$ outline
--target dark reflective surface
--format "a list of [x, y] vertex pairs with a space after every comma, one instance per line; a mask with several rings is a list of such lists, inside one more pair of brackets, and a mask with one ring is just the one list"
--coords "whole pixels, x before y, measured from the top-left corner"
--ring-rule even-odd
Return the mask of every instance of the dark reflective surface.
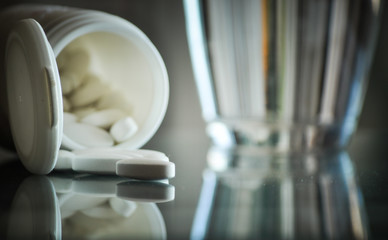
[[[26, 173], [18, 178], [13, 190], [2, 194], [1, 231], [1, 239], [166, 239], [167, 235], [164, 219], [156, 203], [172, 201], [175, 196], [175, 187], [169, 184], [167, 180], [161, 181], [140, 181], [117, 177], [70, 173], [54, 173], [47, 176], [30, 175]], [[11, 171], [23, 173], [23, 169], [18, 169], [15, 162], [2, 167]], [[4, 189], [9, 190], [6, 186], [18, 177], [14, 179], [5, 179]], [[5, 202], [4, 195], [13, 195]]]
[[386, 213], [388, 209], [388, 171], [386, 157], [388, 153], [388, 134], [383, 132], [363, 132], [357, 135], [347, 152], [328, 152], [306, 155], [278, 156], [259, 154], [255, 151], [227, 151], [204, 144], [197, 152], [183, 142], [183, 132], [166, 141], [165, 151], [177, 165], [177, 176], [169, 182], [147, 182], [121, 178], [71, 173], [56, 173], [45, 176], [34, 176], [25, 171], [13, 154], [1, 154], [0, 175], [0, 239], [83, 239], [87, 238], [108, 239], [264, 239], [386, 239], [388, 235], [386, 225]]

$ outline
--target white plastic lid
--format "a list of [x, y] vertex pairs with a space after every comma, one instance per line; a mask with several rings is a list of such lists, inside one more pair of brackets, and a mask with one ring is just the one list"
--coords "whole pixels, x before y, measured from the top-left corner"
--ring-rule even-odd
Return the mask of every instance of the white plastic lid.
[[6, 67], [6, 78], [8, 99], [9, 117], [13, 139], [19, 156], [23, 164], [30, 172], [38, 174], [47, 174], [53, 169], [57, 156], [62, 136], [62, 104], [59, 75], [55, 58], [51, 47], [42, 28], [39, 23], [32, 19], [27, 19], [19, 22], [14, 26], [8, 38], [5, 57]]

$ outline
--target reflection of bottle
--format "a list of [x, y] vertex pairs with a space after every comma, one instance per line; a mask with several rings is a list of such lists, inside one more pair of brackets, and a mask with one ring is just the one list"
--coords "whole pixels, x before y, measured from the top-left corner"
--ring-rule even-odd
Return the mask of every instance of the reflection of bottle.
[[[354, 178], [353, 167], [348, 155], [344, 152], [334, 152], [322, 154], [286, 157], [256, 156], [255, 162], [261, 167], [244, 167], [243, 162], [247, 163], [246, 156], [240, 156], [235, 152], [221, 154], [220, 150], [211, 149], [209, 153], [209, 164], [213, 161], [211, 157], [217, 157], [218, 167], [224, 166], [223, 171], [217, 171], [210, 169], [205, 170], [203, 187], [192, 230], [192, 239], [331, 239], [364, 239], [368, 238], [366, 223], [366, 218], [360, 192]], [[237, 164], [241, 167], [229, 168], [225, 167], [231, 163]], [[254, 156], [250, 154], [249, 158], [253, 160]]]
[[[69, 175], [34, 176], [26, 178], [19, 187], [14, 197], [9, 215], [7, 235], [8, 239], [23, 239], [27, 237], [33, 239], [87, 239], [91, 237], [95, 239], [124, 238], [166, 239], [166, 230], [164, 220], [155, 202], [169, 201], [174, 198], [174, 186], [164, 182], [146, 182], [140, 185], [136, 184], [131, 184], [129, 180], [124, 178], [105, 177], [83, 174]], [[140, 187], [144, 193], [149, 195], [148, 199], [139, 195]], [[156, 190], [156, 194], [150, 194]]]

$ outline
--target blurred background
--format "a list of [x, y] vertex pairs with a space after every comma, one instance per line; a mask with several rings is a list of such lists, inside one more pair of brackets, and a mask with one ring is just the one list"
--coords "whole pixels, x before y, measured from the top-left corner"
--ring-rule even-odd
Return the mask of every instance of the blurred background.
[[[98, 10], [117, 15], [128, 20], [137, 26], [147, 35], [157, 48], [162, 56], [168, 71], [170, 82], [170, 98], [168, 110], [164, 121], [158, 133], [154, 138], [152, 142], [157, 141], [162, 141], [161, 135], [168, 134], [172, 134], [170, 131], [197, 129], [194, 133], [204, 135], [204, 123], [201, 117], [201, 113], [197, 96], [188, 49], [182, 0], [115, 0], [111, 1], [95, 0], [91, 1], [85, 0], [81, 1], [71, 0], [48, 0], [44, 1], [38, 0], [3, 0], [0, 4], [0, 9], [4, 9], [8, 6], [24, 3], [34, 3], [63, 5]], [[383, 12], [383, 19], [376, 49], [374, 63], [371, 72], [370, 81], [359, 125], [359, 130], [368, 129], [378, 129], [382, 130], [387, 128], [388, 112], [383, 109], [388, 99], [388, 84], [386, 80], [388, 76], [387, 59], [388, 47], [386, 43], [388, 39], [388, 31], [384, 31], [384, 27], [387, 23], [388, 17], [386, 12], [387, 4], [385, 4], [385, 8]]]
[[[161, 54], [165, 62], [169, 75], [171, 92], [168, 110], [164, 121], [158, 133], [152, 141], [157, 141], [159, 135], [168, 134], [169, 130], [177, 131], [178, 129], [188, 131], [193, 128], [202, 129], [194, 132], [198, 134], [204, 134], [204, 123], [202, 119], [194, 81], [188, 49], [182, 0], [115, 0], [111, 1], [95, 0], [91, 1], [85, 0], [81, 1], [71, 0], [48, 0], [44, 1], [38, 0], [3, 0], [0, 4], [0, 9], [6, 8], [7, 6], [24, 3], [34, 3], [63, 5], [98, 10], [117, 15], [128, 20], [137, 26], [147, 35], [157, 48]], [[387, 22], [387, 12], [385, 9], [383, 16], [382, 26], [377, 45], [374, 63], [372, 68], [369, 86], [359, 125], [359, 129], [386, 129], [388, 118], [388, 112], [383, 110], [388, 98], [388, 84], [386, 80], [388, 76], [387, 59], [388, 47], [386, 43], [388, 39], [388, 32], [383, 30]], [[387, 3], [384, 8], [387, 9]]]

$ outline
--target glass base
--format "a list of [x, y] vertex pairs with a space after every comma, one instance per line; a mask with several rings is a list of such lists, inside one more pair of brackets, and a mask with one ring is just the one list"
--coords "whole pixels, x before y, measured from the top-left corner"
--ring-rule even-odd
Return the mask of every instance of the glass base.
[[207, 133], [210, 137], [214, 145], [224, 148], [247, 147], [254, 147], [264, 152], [271, 153], [309, 152], [332, 149], [341, 149], [346, 147], [350, 138], [354, 131], [356, 125], [355, 121], [332, 124], [286, 124], [266, 123], [250, 120], [228, 121], [220, 120], [208, 123], [207, 129]]

